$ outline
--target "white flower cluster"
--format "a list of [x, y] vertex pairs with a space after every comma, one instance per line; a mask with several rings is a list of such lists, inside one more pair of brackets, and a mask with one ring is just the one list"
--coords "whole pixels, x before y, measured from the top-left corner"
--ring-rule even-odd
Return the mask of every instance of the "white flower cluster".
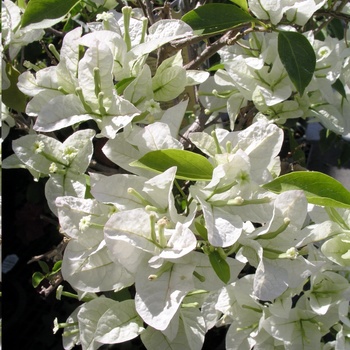
[[[209, 113], [228, 112], [232, 129], [234, 129], [234, 123], [242, 107], [246, 107], [251, 100], [258, 111], [256, 118], [266, 118], [278, 124], [284, 124], [288, 119], [314, 117], [328, 129], [345, 136], [350, 134], [350, 127], [348, 115], [350, 106], [348, 102], [350, 91], [349, 79], [347, 79], [350, 51], [345, 42], [328, 36], [324, 41], [316, 40], [311, 32], [306, 34], [315, 51], [316, 57], [316, 64], [315, 73], [311, 82], [302, 96], [297, 93], [279, 57], [277, 49], [277, 32], [270, 33], [252, 33], [248, 38], [239, 41], [241, 45], [225, 46], [219, 52], [224, 69], [219, 69], [215, 74], [200, 85], [199, 90], [201, 101], [207, 108]], [[344, 96], [334, 89], [334, 85], [338, 80], [344, 85]]]
[[[58, 218], [62, 233], [69, 239], [62, 262], [62, 276], [76, 291], [82, 303], [63, 324], [56, 323], [55, 329], [64, 328], [63, 343], [65, 350], [80, 344], [84, 350], [96, 349], [105, 344], [121, 343], [139, 336], [147, 349], [201, 349], [207, 332], [215, 326], [227, 326], [226, 349], [350, 349], [350, 337], [350, 212], [347, 192], [315, 204], [312, 191], [289, 188], [283, 191], [271, 191], [267, 185], [280, 175], [280, 155], [284, 133], [278, 125], [292, 118], [314, 117], [327, 128], [343, 136], [350, 134], [349, 49], [346, 42], [330, 37], [320, 42], [310, 31], [305, 33], [316, 54], [316, 68], [311, 82], [300, 97], [278, 54], [278, 35], [275, 31], [251, 32], [236, 44], [220, 49], [221, 67], [211, 77], [208, 72], [185, 70], [181, 51], [167, 57], [156, 68], [152, 67], [151, 52], [176, 39], [193, 38], [193, 31], [185, 22], [173, 19], [157, 21], [147, 29], [147, 20], [136, 10], [124, 6], [121, 14], [113, 10], [98, 15], [97, 22], [87, 24], [88, 34], [80, 26], [67, 33], [63, 40], [57, 65], [40, 69], [34, 74], [28, 70], [19, 76], [18, 85], [20, 91], [31, 98], [26, 107], [27, 116], [35, 117], [34, 132], [13, 141], [14, 155], [4, 160], [3, 168], [26, 167], [35, 178], [48, 177], [45, 192], [51, 210]], [[200, 101], [210, 118], [227, 111], [230, 119], [230, 130], [211, 125], [204, 131], [188, 133], [189, 142], [205, 155], [206, 166], [211, 170], [210, 179], [197, 180], [180, 173], [186, 152], [178, 137], [189, 101], [179, 99], [186, 87], [197, 84]], [[256, 17], [276, 26], [285, 18], [288, 31], [295, 31], [291, 24], [302, 26], [326, 1], [287, 1], [249, 0], [247, 4]], [[100, 133], [96, 136], [109, 138], [102, 149], [107, 158], [130, 174], [105, 175], [86, 171], [93, 156], [94, 126]], [[153, 151], [160, 152], [175, 149], [184, 158], [169, 159], [169, 166], [159, 164], [135, 167], [136, 163]], [[9, 23], [5, 31], [12, 58], [27, 36]], [[85, 129], [76, 131], [63, 142], [43, 134], [79, 124], [86, 121], [94, 121]], [[257, 109], [252, 124], [243, 130], [234, 131], [237, 116], [244, 107]], [[10, 12], [12, 2], [4, 0], [8, 22], [18, 12]], [[193, 157], [193, 174], [201, 169]], [[172, 100], [172, 107], [163, 107]]]

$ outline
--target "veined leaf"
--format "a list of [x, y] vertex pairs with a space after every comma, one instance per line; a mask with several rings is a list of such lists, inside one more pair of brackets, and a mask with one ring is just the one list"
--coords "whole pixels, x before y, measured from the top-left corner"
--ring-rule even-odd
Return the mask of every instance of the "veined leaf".
[[228, 283], [230, 279], [230, 267], [226, 261], [226, 260], [222, 258], [218, 251], [215, 250], [209, 254], [209, 260], [213, 268], [220, 280], [224, 282], [224, 283]]
[[204, 181], [210, 181], [212, 177], [213, 167], [209, 161], [203, 156], [189, 151], [177, 149], [168, 149], [164, 150], [158, 150], [149, 152], [138, 160], [131, 163], [129, 165], [139, 167], [159, 172], [163, 172], [171, 167], [176, 166], [177, 168], [176, 178], [185, 180]]
[[303, 190], [309, 203], [318, 205], [331, 207], [350, 208], [350, 192], [339, 182], [333, 178], [320, 172], [312, 171], [301, 171], [299, 172], [294, 172], [278, 177], [269, 183], [262, 186], [264, 188], [276, 193], [279, 193], [290, 190]]
[[46, 19], [55, 19], [65, 15], [70, 11], [72, 7], [82, 0], [30, 0], [28, 4], [22, 17], [22, 21], [21, 26], [24, 27], [29, 25], [33, 23], [37, 23], [42, 21]]
[[213, 4], [206, 4], [186, 13], [181, 19], [193, 28], [195, 34], [210, 34], [220, 32], [231, 29], [238, 25], [251, 22], [255, 22], [256, 20], [246, 12], [237, 6], [228, 4], [220, 4], [217, 3]]
[[290, 78], [300, 95], [302, 95], [306, 87], [307, 87], [311, 80], [315, 70], [316, 60], [316, 56], [313, 48], [305, 36], [296, 32], [292, 32], [280, 31], [278, 37], [278, 50], [279, 56]]

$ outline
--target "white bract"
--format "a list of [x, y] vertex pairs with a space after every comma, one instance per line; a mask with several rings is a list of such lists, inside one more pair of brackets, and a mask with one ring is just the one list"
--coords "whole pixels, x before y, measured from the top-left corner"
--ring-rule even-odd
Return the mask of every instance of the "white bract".
[[9, 50], [9, 55], [11, 60], [15, 58], [23, 46], [25, 46], [30, 43], [39, 40], [43, 37], [44, 33], [43, 29], [41, 29], [46, 27], [42, 26], [37, 29], [29, 28], [21, 28], [21, 21], [22, 9], [13, 2], [9, 0], [3, 0], [2, 2], [1, 15], [2, 31], [1, 31], [3, 43], [4, 48]]
[[[125, 6], [117, 13], [115, 0], [95, 0], [83, 5], [85, 13], [68, 17], [65, 27], [82, 25], [67, 32], [60, 42], [52, 64], [26, 63], [27, 70], [20, 66], [19, 50], [30, 42], [41, 39], [43, 31], [20, 27], [22, 12], [13, 1], [3, 0], [2, 87], [28, 98], [25, 114], [3, 103], [2, 116], [6, 136], [20, 124], [28, 134], [12, 141], [13, 154], [2, 162], [4, 168], [27, 168], [36, 180], [46, 177], [45, 194], [50, 209], [57, 217], [65, 246], [60, 275], [75, 291], [80, 304], [64, 323], [55, 322], [54, 332], [64, 327], [63, 347], [68, 350], [79, 344], [85, 350], [97, 349], [106, 344], [122, 343], [138, 337], [148, 350], [202, 349], [207, 332], [216, 327], [226, 327], [225, 344], [229, 350], [304, 349], [349, 349], [350, 325], [349, 312], [350, 216], [348, 191], [328, 189], [328, 183], [318, 192], [311, 183], [301, 189], [292, 174], [282, 176], [281, 158], [286, 134], [292, 157], [302, 145], [294, 145], [288, 126], [306, 118], [322, 123], [325, 128], [347, 139], [350, 133], [349, 29], [341, 40], [323, 30], [320, 18], [334, 18], [327, 28], [348, 22], [349, 6], [325, 0], [248, 0], [249, 13], [256, 17], [252, 26], [248, 20], [238, 24], [224, 41], [212, 42], [212, 35], [197, 37], [189, 25], [175, 17], [188, 4], [182, 1], [165, 4], [162, 10], [144, 5], [142, 9]], [[288, 65], [280, 57], [279, 37], [280, 33], [303, 33], [316, 55], [315, 70], [301, 97]], [[202, 58], [216, 50], [218, 54], [215, 72], [191, 68]], [[79, 18], [93, 9], [96, 22], [82, 23]], [[19, 77], [6, 72], [6, 66], [20, 69]], [[193, 169], [201, 169], [200, 181], [193, 181]], [[67, 294], [61, 285], [57, 291], [58, 299]], [[44, 28], [51, 20], [44, 20], [33, 27]], [[151, 155], [162, 153], [162, 161]]]
[[21, 162], [30, 171], [36, 179], [47, 176], [50, 177], [45, 186], [45, 194], [51, 210], [56, 213], [55, 199], [60, 196], [67, 195], [74, 195], [81, 198], [85, 197], [86, 185], [86, 178], [84, 174], [90, 162], [93, 151], [92, 139], [95, 135], [94, 130], [88, 129], [78, 131], [69, 137], [62, 143], [55, 139], [41, 134], [28, 135], [18, 139], [13, 142], [13, 148], [15, 153], [14, 157], [8, 158], [8, 162], [4, 162], [3, 167], [22, 167]]

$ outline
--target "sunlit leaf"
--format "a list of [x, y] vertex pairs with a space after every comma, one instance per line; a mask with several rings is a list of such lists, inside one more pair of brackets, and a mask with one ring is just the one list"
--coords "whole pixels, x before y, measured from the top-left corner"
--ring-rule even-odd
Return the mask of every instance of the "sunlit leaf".
[[308, 201], [310, 203], [323, 206], [347, 208], [350, 208], [350, 192], [339, 182], [333, 178], [320, 172], [309, 171], [293, 172], [279, 177], [267, 184], [263, 185], [264, 188], [276, 193], [279, 193], [290, 190], [303, 190]]
[[59, 18], [63, 16], [69, 12], [71, 8], [82, 0], [30, 0], [24, 13], [22, 17], [22, 21], [21, 26], [24, 27], [29, 25], [33, 23], [37, 23], [42, 21], [46, 19], [54, 19]]
[[229, 0], [233, 3], [237, 5], [244, 10], [248, 12], [248, 7], [247, 0]]
[[220, 32], [231, 29], [238, 25], [255, 21], [255, 19], [242, 9], [236, 6], [228, 4], [220, 4], [216, 3], [214, 4], [206, 4], [186, 13], [181, 19], [189, 25], [190, 25], [196, 34], [208, 34]]
[[212, 176], [213, 167], [209, 161], [203, 156], [189, 151], [176, 149], [167, 149], [165, 150], [158, 150], [150, 152], [145, 155], [138, 160], [131, 163], [130, 165], [147, 169], [158, 172], [162, 172], [175, 165], [177, 168], [176, 178], [187, 180], [199, 180], [210, 181]]

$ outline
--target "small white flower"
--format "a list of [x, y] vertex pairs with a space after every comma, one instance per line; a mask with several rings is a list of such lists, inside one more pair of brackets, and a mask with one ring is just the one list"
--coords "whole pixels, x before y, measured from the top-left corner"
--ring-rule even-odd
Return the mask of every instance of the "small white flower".
[[45, 145], [43, 141], [36, 141], [33, 145], [33, 150], [35, 154], [38, 154], [43, 152]]
[[294, 247], [292, 247], [288, 249], [285, 254], [291, 259], [295, 259], [297, 258], [299, 254], [296, 248]]
[[104, 12], [100, 14], [97, 14], [96, 19], [98, 21], [107, 21], [113, 18], [113, 14], [110, 12]]
[[75, 157], [77, 155], [78, 151], [77, 149], [71, 146], [66, 146], [63, 152], [63, 159], [67, 160], [68, 161], [72, 161]]
[[56, 164], [56, 163], [53, 162], [53, 164], [52, 162], [49, 168], [49, 173], [52, 173], [53, 174], [57, 172], [58, 168]]
[[79, 230], [84, 231], [90, 226], [91, 222], [91, 215], [86, 216], [82, 217], [82, 218], [79, 223]]
[[161, 109], [160, 104], [152, 99], [147, 101], [146, 101], [144, 105], [146, 110], [150, 113], [153, 114], [155, 114], [161, 112]]

